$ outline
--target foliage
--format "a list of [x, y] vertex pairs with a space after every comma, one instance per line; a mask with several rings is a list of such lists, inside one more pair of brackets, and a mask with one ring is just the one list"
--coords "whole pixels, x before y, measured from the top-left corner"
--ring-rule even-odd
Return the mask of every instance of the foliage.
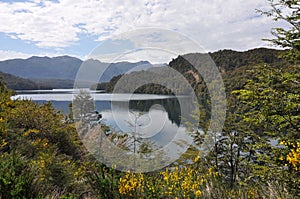
[[36, 186], [34, 179], [34, 168], [30, 165], [28, 160], [15, 152], [13, 152], [10, 154], [5, 153], [0, 155], [0, 198], [34, 198], [39, 196], [39, 187]]
[[247, 81], [248, 82], [244, 89], [234, 92], [238, 93], [242, 103], [246, 104], [248, 109], [245, 117], [248, 123], [249, 123], [254, 127], [268, 129], [270, 136], [290, 136], [299, 140], [298, 134], [300, 129], [299, 122], [300, 117], [299, 113], [300, 93], [300, 85], [299, 81], [300, 75], [300, 67], [296, 66], [285, 68], [272, 68], [274, 67], [264, 66], [259, 66], [250, 72], [257, 74], [256, 75], [256, 79]]
[[95, 111], [94, 101], [90, 94], [86, 91], [82, 90], [79, 91], [81, 92], [77, 95], [76, 95], [71, 107], [72, 107], [72, 113], [75, 120], [84, 119], [88, 113], [91, 113]]
[[106, 166], [101, 164], [101, 163], [92, 162], [87, 164], [86, 170], [84, 174], [87, 180], [87, 181], [93, 189], [94, 195], [96, 195], [98, 199], [99, 198], [105, 198], [103, 199], [110, 198], [119, 198], [118, 187], [118, 181], [120, 174], [120, 172], [116, 172], [114, 169], [106, 167]]
[[[244, 89], [234, 91], [243, 105], [244, 113], [242, 119], [244, 123], [248, 125], [247, 130], [254, 133], [252, 137], [258, 136], [253, 147], [253, 151], [255, 159], [254, 164], [250, 167], [253, 173], [252, 175], [259, 177], [260, 180], [274, 179], [282, 181], [290, 191], [297, 195], [300, 195], [298, 187], [300, 186], [298, 166], [297, 145], [299, 141], [300, 123], [300, 114], [299, 110], [300, 98], [300, 84], [298, 80], [300, 79], [300, 70], [299, 66], [292, 66], [284, 68], [276, 68], [265, 65], [262, 65], [255, 68], [251, 71], [256, 77], [248, 81]], [[257, 172], [258, 169], [264, 172]], [[287, 170], [282, 170], [287, 166]], [[280, 142], [281, 146], [276, 144]]]
[[52, 193], [57, 192], [62, 195], [64, 192], [77, 193], [82, 189], [84, 189], [84, 185], [77, 180], [75, 174], [78, 168], [81, 163], [78, 159], [84, 154], [78, 140], [76, 132], [73, 126], [64, 123], [64, 116], [56, 111], [50, 104], [39, 105], [31, 101], [26, 100], [18, 101], [20, 100], [10, 101], [10, 93], [1, 83], [1, 109], [0, 113], [1, 123], [1, 139], [2, 141], [0, 150], [1, 162], [0, 170], [2, 183], [0, 191], [0, 195], [4, 198], [32, 198], [39, 197], [43, 198]]
[[199, 170], [192, 167], [187, 167], [179, 168], [178, 166], [173, 168], [166, 168], [165, 170], [155, 174], [149, 175], [151, 174], [131, 173], [129, 171], [120, 179], [119, 188], [119, 192], [124, 195], [134, 198], [141, 198], [139, 197], [148, 198], [166, 198], [170, 197], [175, 198], [193, 198], [197, 197], [198, 198], [202, 195], [202, 191], [205, 187], [208, 182], [208, 178], [213, 179], [218, 178], [218, 173], [213, 172], [212, 168], [201, 174]]
[[266, 11], [259, 11], [259, 12], [272, 18], [276, 21], [281, 20], [288, 23], [289, 27], [285, 29], [280, 27], [274, 28], [271, 33], [276, 37], [273, 39], [265, 39], [268, 41], [272, 42], [274, 45], [290, 49], [285, 55], [286, 58], [293, 62], [299, 62], [300, 58], [300, 39], [299, 41], [300, 35], [300, 4], [299, 0], [268, 0], [272, 10]]
[[204, 169], [198, 166], [202, 164], [197, 157], [195, 164], [184, 167], [178, 167], [166, 168], [164, 171], [146, 174], [126, 172], [124, 176], [120, 178], [119, 185], [119, 191], [122, 198], [208, 198], [206, 199], [215, 198], [248, 199], [269, 198], [293, 198], [287, 191], [282, 189], [279, 185], [273, 183], [256, 185], [254, 186], [246, 185], [231, 189], [221, 182], [222, 175], [213, 168]]

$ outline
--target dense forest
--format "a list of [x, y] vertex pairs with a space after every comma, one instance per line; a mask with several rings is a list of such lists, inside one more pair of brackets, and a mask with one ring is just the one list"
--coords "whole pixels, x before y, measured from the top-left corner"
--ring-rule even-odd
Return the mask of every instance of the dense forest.
[[[281, 19], [293, 25], [290, 29], [273, 29], [274, 39], [269, 41], [288, 50], [280, 51], [264, 49], [253, 50], [243, 53], [226, 50], [211, 55], [222, 74], [226, 91], [227, 105], [225, 125], [222, 132], [215, 132], [215, 146], [206, 156], [202, 156], [192, 145], [182, 157], [172, 164], [158, 171], [144, 173], [122, 172], [99, 163], [85, 148], [81, 139], [83, 135], [78, 135], [76, 128], [81, 125], [82, 118], [81, 100], [86, 98], [89, 103], [82, 107], [93, 110], [93, 104], [89, 100], [89, 96], [83, 94], [73, 101], [78, 109], [71, 109], [74, 114], [64, 115], [54, 109], [50, 103], [41, 105], [28, 100], [11, 100], [12, 93], [2, 81], [0, 85], [0, 198], [131, 198], [258, 198], [300, 198], [300, 49], [299, 32], [300, 22], [299, 18], [300, 8], [298, 0], [280, 1], [281, 5], [290, 10], [288, 18], [282, 18], [281, 10], [270, 0], [271, 10], [261, 14], [267, 14], [277, 20]], [[170, 67], [183, 74], [199, 97], [200, 111], [203, 117], [200, 126], [206, 134], [211, 114], [209, 109], [211, 101], [206, 85], [189, 64], [180, 56], [169, 63]], [[106, 137], [126, 148], [126, 135], [119, 136], [108, 132]], [[140, 89], [161, 92], [163, 88], [167, 93], [172, 92], [166, 87], [151, 89], [160, 85], [152, 85]], [[197, 145], [203, 143], [203, 135], [196, 131], [192, 134]], [[120, 76], [114, 78], [108, 86], [116, 85]], [[178, 93], [190, 91], [183, 88], [178, 88]], [[102, 126], [102, 131], [109, 132], [106, 126]], [[137, 77], [144, 72], [133, 72]], [[228, 54], [224, 58], [219, 53]], [[163, 81], [172, 81], [171, 77]]]
[[34, 82], [27, 79], [11, 75], [11, 74], [4, 73], [0, 72], [0, 78], [1, 78], [4, 83], [5, 81], [6, 86], [11, 89], [16, 90], [29, 90], [38, 89], [38, 85]]
[[14, 90], [40, 90], [55, 89], [64, 89], [69, 88], [69, 89], [73, 88], [74, 84], [73, 80], [53, 79], [28, 79], [20, 77], [6, 73], [0, 72], [0, 77], [2, 81], [6, 84], [7, 88]]
[[[206, 56], [205, 54], [193, 53], [194, 54], [181, 55], [171, 61], [168, 65], [173, 69], [180, 73], [179, 74], [174, 71], [171, 71], [164, 67], [153, 68], [146, 71], [139, 71], [113, 77], [109, 82], [99, 83], [95, 89], [104, 90], [108, 92], [113, 92], [115, 85], [121, 78], [125, 80], [127, 85], [123, 85], [123, 92], [129, 92], [129, 88], [133, 87], [133, 86], [145, 81], [145, 78], [152, 81], [162, 83], [162, 77], [166, 85], [170, 85], [167, 82], [176, 82], [182, 73], [195, 90], [197, 84], [205, 87], [202, 77], [188, 60], [194, 57]], [[222, 50], [212, 53], [208, 53], [208, 54], [225, 79], [229, 74], [233, 74], [232, 72], [242, 67], [244, 70], [260, 64], [267, 64], [271, 66], [281, 66], [289, 63], [283, 59], [279, 58], [281, 54], [286, 51], [281, 50], [262, 48], [257, 49], [249, 50], [244, 52], [240, 52], [231, 50]], [[152, 84], [143, 85], [135, 90], [135, 93], [162, 94], [172, 94], [171, 89], [161, 85], [152, 83]], [[178, 84], [170, 87], [175, 89], [178, 94], [184, 94], [188, 89], [180, 87], [184, 85]]]

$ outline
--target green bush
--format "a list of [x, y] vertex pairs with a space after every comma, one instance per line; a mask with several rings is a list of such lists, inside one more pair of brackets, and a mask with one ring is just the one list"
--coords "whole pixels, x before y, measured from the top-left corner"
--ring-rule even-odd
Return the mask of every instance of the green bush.
[[14, 152], [10, 153], [4, 153], [0, 155], [0, 198], [10, 199], [11, 198], [37, 198], [39, 194], [38, 193], [39, 191], [37, 186], [35, 186], [35, 182], [33, 169], [30, 166], [27, 159]]

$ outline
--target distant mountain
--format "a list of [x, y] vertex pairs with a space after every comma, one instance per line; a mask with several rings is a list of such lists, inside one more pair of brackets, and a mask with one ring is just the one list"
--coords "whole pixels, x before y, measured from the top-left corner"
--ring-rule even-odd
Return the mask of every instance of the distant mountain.
[[82, 64], [86, 66], [84, 67], [90, 70], [88, 71], [99, 71], [99, 67], [105, 69], [105, 71], [101, 77], [100, 82], [107, 82], [111, 80], [114, 76], [117, 76], [121, 74], [129, 73], [135, 71], [147, 70], [148, 69], [153, 67], [154, 66], [147, 61], [142, 61], [134, 63], [128, 62], [107, 63], [106, 63], [98, 61], [100, 60], [89, 59]]
[[52, 57], [54, 58], [44, 57], [37, 57], [36, 56], [26, 59], [13, 59], [4, 61], [0, 61], [0, 71], [17, 76], [24, 78], [32, 79], [32, 80], [36, 79], [40, 82], [46, 79], [51, 82], [50, 80], [58, 79], [63, 80], [75, 80], [78, 70], [83, 63], [88, 65], [91, 70], [95, 67], [103, 67], [109, 66], [102, 77], [101, 81], [109, 81], [113, 77], [118, 75], [123, 74], [131, 70], [135, 71], [138, 70], [145, 70], [152, 67], [150, 63], [146, 61], [141, 61], [136, 63], [124, 62], [112, 63], [112, 64], [100, 62], [101, 61], [91, 59], [84, 62], [77, 58], [68, 56]]
[[81, 60], [73, 57], [65, 56], [56, 57], [52, 58], [46, 57], [37, 57], [36, 56], [26, 59], [15, 59], [3, 61], [0, 62], [0, 71], [24, 78], [37, 79], [74, 79], [79, 68], [82, 62]]

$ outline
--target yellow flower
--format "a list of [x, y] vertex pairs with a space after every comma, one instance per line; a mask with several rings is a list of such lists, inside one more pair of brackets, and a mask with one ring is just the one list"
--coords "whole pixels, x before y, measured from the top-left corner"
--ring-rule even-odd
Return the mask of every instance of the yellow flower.
[[197, 162], [200, 158], [200, 156], [196, 156], [194, 159], [194, 162]]
[[280, 141], [279, 145], [280, 144], [281, 145], [285, 145], [287, 143], [284, 141]]
[[291, 145], [295, 148], [291, 150], [287, 156], [286, 159], [294, 168], [296, 170], [300, 170], [300, 144], [298, 141], [298, 143]]
[[0, 146], [1, 147], [5, 147], [8, 143], [4, 140], [3, 140]]
[[281, 160], [284, 160], [284, 157], [282, 156], [280, 156], [279, 159], [279, 160], [283, 161]]
[[196, 196], [201, 196], [202, 194], [203, 193], [199, 190], [198, 189], [195, 193]]
[[140, 174], [127, 172], [124, 176], [119, 179], [119, 186], [118, 186], [120, 194], [125, 195], [128, 197], [132, 196], [136, 196], [138, 198], [146, 198], [149, 196], [156, 198], [157, 197], [167, 197], [172, 196], [172, 198], [180, 197], [189, 198], [200, 197], [204, 194], [200, 190], [204, 187], [202, 187], [206, 182], [206, 177], [209, 176], [219, 175], [218, 173], [214, 172], [214, 168], [208, 169], [206, 173], [201, 173], [194, 168], [190, 167], [174, 167], [170, 169], [168, 168], [156, 174], [160, 176], [150, 176], [146, 174]]
[[186, 181], [183, 181], [182, 184], [182, 188], [185, 189], [189, 186], [188, 185]]

